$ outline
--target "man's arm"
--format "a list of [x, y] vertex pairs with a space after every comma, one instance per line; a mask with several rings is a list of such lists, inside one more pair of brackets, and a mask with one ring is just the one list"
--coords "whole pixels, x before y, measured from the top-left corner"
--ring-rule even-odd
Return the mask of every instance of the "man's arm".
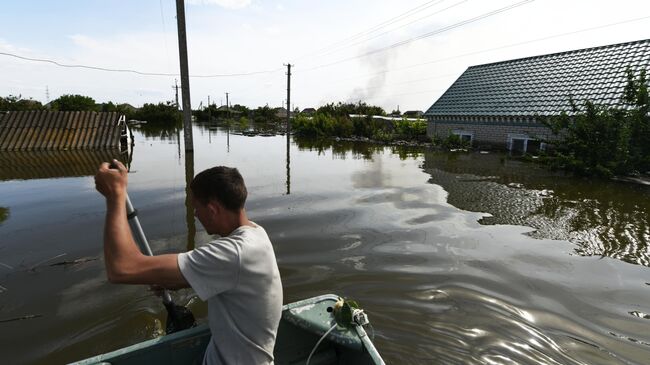
[[126, 199], [127, 173], [126, 169], [121, 163], [114, 161], [118, 169], [110, 169], [108, 163], [103, 163], [100, 167], [95, 179], [97, 189], [106, 199], [107, 210], [104, 231], [104, 254], [108, 280], [113, 283], [142, 284], [157, 285], [167, 288], [173, 289], [189, 287], [179, 268], [177, 260], [177, 254], [169, 254], [157, 256], [147, 256], [141, 253], [134, 240], [126, 217]]

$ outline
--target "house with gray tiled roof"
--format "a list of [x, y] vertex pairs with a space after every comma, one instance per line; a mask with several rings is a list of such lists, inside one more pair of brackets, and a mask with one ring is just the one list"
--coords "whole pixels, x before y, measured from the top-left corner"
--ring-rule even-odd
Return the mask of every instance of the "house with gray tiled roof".
[[519, 59], [469, 67], [435, 103], [424, 113], [428, 120], [428, 135], [444, 138], [454, 134], [476, 146], [488, 145], [531, 152], [544, 147], [540, 140], [554, 138], [550, 131], [539, 122], [539, 117], [559, 115], [563, 111], [570, 111], [569, 97], [579, 102], [589, 99], [597, 104], [613, 106], [621, 105], [621, 97], [627, 80], [625, 71], [628, 67], [637, 72], [644, 68], [650, 71], [650, 39]]

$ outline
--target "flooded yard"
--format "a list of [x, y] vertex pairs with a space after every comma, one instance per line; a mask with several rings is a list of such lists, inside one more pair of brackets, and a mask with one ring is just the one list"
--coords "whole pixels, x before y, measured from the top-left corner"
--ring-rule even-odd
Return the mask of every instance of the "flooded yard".
[[[650, 362], [650, 275], [648, 211], [650, 207], [650, 187], [567, 177], [496, 154], [434, 152], [418, 148], [390, 147], [350, 142], [287, 141], [286, 136], [246, 136], [229, 134], [223, 129], [195, 126], [193, 164], [189, 164], [176, 133], [136, 131], [136, 143], [130, 160], [129, 193], [154, 253], [182, 252], [210, 239], [186, 205], [186, 178], [213, 165], [238, 166], [248, 185], [247, 209], [251, 219], [265, 227], [274, 245], [284, 286], [285, 303], [330, 292], [357, 300], [369, 315], [375, 344], [388, 364], [641, 364]], [[81, 168], [71, 171], [62, 163], [42, 174], [35, 165], [33, 176], [26, 173], [23, 159], [0, 159], [0, 351], [4, 363], [66, 363], [161, 335], [166, 313], [158, 298], [144, 287], [108, 284], [102, 256], [103, 201], [94, 188], [93, 178]], [[173, 293], [178, 303], [187, 304], [201, 321], [206, 322], [206, 306], [189, 289]]]

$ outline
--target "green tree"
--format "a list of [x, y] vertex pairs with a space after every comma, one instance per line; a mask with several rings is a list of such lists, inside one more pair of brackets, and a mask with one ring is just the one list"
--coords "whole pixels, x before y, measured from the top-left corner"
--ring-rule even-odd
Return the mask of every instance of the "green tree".
[[51, 102], [51, 107], [53, 110], [64, 111], [98, 111], [98, 108], [94, 99], [90, 97], [76, 94], [75, 95], [69, 94], [65, 94]]
[[627, 84], [621, 98], [623, 107], [597, 105], [588, 99], [580, 104], [570, 99], [571, 112], [563, 112], [560, 116], [541, 121], [557, 135], [561, 136], [560, 142], [555, 142], [556, 150], [545, 160], [553, 167], [560, 168], [584, 175], [597, 175], [604, 176], [636, 174], [640, 171], [645, 172], [650, 170], [650, 125], [648, 91], [648, 82], [645, 69], [636, 77], [632, 71], [626, 70]]
[[39, 110], [43, 108], [41, 103], [30, 98], [28, 99], [23, 99], [21, 95], [16, 96], [10, 95], [6, 97], [0, 97], [0, 111], [18, 111], [35, 110]]
[[349, 116], [350, 114], [373, 115], [385, 115], [385, 111], [381, 107], [368, 105], [364, 102], [358, 102], [357, 104], [351, 103], [345, 103], [339, 102], [335, 104], [331, 103], [327, 104], [318, 108], [317, 112], [328, 114], [331, 116]]
[[231, 110], [241, 113], [241, 115], [246, 116], [249, 114], [250, 110], [249, 108], [243, 105], [237, 104], [231, 106]]
[[426, 128], [427, 126], [426, 121], [422, 120], [411, 121], [406, 118], [403, 118], [394, 122], [394, 127], [395, 133], [403, 138], [407, 138], [411, 139], [426, 136]]
[[182, 121], [181, 114], [174, 103], [170, 101], [164, 102], [166, 103], [161, 102], [157, 104], [145, 104], [131, 115], [131, 118], [139, 120], [145, 121], [149, 124], [167, 126], [172, 127], [180, 125]]
[[258, 107], [252, 111], [253, 122], [257, 125], [272, 124], [276, 124], [281, 122], [281, 118], [278, 117], [275, 110], [267, 106], [262, 107]]

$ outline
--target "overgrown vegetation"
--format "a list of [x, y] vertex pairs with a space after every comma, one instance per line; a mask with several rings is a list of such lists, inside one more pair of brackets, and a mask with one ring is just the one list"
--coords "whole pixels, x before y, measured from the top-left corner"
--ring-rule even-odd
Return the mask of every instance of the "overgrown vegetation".
[[286, 117], [279, 117], [278, 110], [267, 106], [259, 107], [255, 109], [250, 109], [245, 106], [237, 104], [230, 107], [229, 109], [212, 104], [201, 110], [194, 111], [193, 113], [198, 122], [215, 122], [223, 124], [229, 127], [238, 129], [243, 131], [251, 128], [255, 131], [262, 132], [277, 132], [284, 129], [286, 124]]
[[297, 135], [309, 137], [338, 137], [343, 138], [360, 137], [385, 142], [389, 142], [397, 140], [409, 140], [428, 141], [426, 134], [426, 120], [413, 121], [405, 118], [398, 120], [393, 120], [374, 118], [372, 116], [385, 116], [385, 112], [382, 108], [361, 103], [353, 104], [339, 103], [335, 104], [331, 103], [319, 108], [313, 116], [298, 115], [293, 122], [293, 129]]
[[127, 119], [133, 119], [145, 121], [149, 124], [154, 124], [156, 125], [173, 127], [178, 126], [182, 123], [182, 116], [174, 103], [167, 101], [169, 102], [154, 104], [145, 104], [140, 108], [128, 115], [127, 114]]
[[550, 118], [542, 122], [557, 135], [561, 135], [561, 140], [553, 143], [557, 146], [554, 151], [544, 159], [551, 167], [564, 169], [582, 175], [594, 175], [608, 177], [615, 175], [634, 175], [650, 172], [650, 118], [649, 114], [648, 81], [645, 69], [637, 75], [627, 69], [627, 84], [621, 98], [622, 106], [616, 107], [598, 105], [588, 99], [580, 104], [570, 99], [571, 111], [562, 113], [559, 117]]
[[125, 114], [128, 118], [136, 109], [128, 104], [116, 104], [112, 102], [97, 104], [93, 98], [87, 96], [67, 94], [60, 97], [54, 100], [48, 105], [44, 105], [40, 102], [30, 98], [26, 99], [19, 95], [18, 96], [10, 95], [6, 97], [0, 97], [0, 111], [20, 111], [43, 110], [66, 111], [91, 111], [114, 112]]
[[66, 111], [98, 111], [98, 108], [94, 99], [90, 97], [76, 94], [66, 94], [52, 101], [50, 105], [51, 110]]
[[10, 95], [6, 97], [0, 97], [0, 111], [18, 111], [39, 110], [43, 108], [41, 103], [30, 98], [28, 99], [23, 99], [21, 95], [16, 96]]
[[463, 140], [460, 136], [456, 134], [451, 133], [445, 138], [435, 137], [433, 142], [436, 145], [446, 149], [467, 149], [471, 148], [471, 144], [468, 140]]

